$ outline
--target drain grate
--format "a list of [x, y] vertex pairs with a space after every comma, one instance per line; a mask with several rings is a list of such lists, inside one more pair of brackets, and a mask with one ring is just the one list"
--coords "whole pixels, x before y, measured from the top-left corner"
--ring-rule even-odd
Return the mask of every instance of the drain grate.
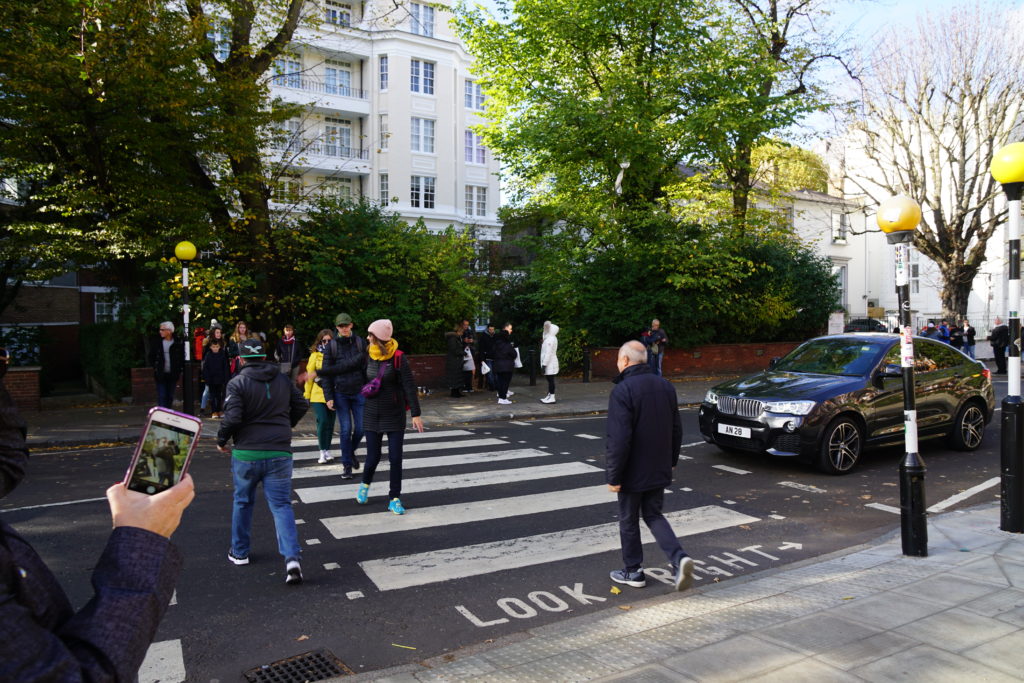
[[354, 672], [329, 651], [325, 649], [318, 649], [246, 671], [243, 676], [250, 683], [303, 683], [323, 680], [342, 675], [354, 675]]

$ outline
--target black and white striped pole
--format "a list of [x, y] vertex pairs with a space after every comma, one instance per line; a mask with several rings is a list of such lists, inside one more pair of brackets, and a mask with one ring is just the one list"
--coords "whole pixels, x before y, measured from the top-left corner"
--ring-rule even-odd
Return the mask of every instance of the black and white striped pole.
[[993, 178], [1001, 184], [1008, 201], [1009, 290], [1008, 295], [1008, 324], [1010, 341], [1007, 367], [1008, 379], [1008, 395], [1002, 400], [1001, 421], [1001, 512], [1000, 529], [1009, 532], [1024, 532], [1024, 409], [1021, 394], [1021, 325], [1019, 308], [1021, 303], [1020, 275], [1021, 197], [1024, 186], [1024, 143], [1017, 142], [1006, 146], [995, 152], [990, 168]]
[[182, 312], [183, 316], [184, 354], [182, 385], [183, 412], [190, 415], [194, 415], [193, 369], [191, 359], [191, 348], [193, 342], [190, 335], [190, 311], [188, 271], [188, 263], [195, 259], [197, 252], [196, 248], [190, 241], [182, 241], [175, 246], [175, 255], [182, 265], [182, 291], [183, 301]]
[[903, 555], [911, 556], [928, 556], [925, 493], [924, 482], [926, 469], [918, 451], [918, 436], [914, 379], [915, 359], [910, 304], [909, 252], [915, 230], [921, 219], [921, 206], [906, 196], [897, 196], [884, 201], [879, 207], [876, 219], [879, 226], [886, 234], [888, 243], [895, 245], [895, 277], [899, 311], [901, 364], [904, 400], [905, 456], [899, 468], [900, 482], [901, 535]]

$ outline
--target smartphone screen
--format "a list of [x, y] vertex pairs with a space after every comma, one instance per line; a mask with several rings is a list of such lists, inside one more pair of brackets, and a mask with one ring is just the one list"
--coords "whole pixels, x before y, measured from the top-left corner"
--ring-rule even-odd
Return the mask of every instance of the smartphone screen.
[[125, 480], [128, 489], [148, 494], [154, 494], [169, 488], [178, 482], [187, 468], [201, 432], [201, 421], [196, 418], [164, 408], [153, 408], [149, 414], [149, 418], [140, 438]]

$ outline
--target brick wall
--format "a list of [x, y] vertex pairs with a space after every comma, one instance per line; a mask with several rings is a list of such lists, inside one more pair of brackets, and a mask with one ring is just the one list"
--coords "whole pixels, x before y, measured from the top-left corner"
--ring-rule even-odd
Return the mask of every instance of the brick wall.
[[[668, 348], [662, 367], [664, 376], [702, 376], [718, 374], [746, 374], [766, 369], [771, 358], [783, 356], [797, 346], [800, 342], [776, 342], [772, 343], [732, 344], [705, 345], [688, 349]], [[617, 376], [617, 348], [612, 347], [592, 349], [591, 356], [592, 377], [608, 379]]]
[[19, 292], [13, 303], [5, 309], [0, 321], [4, 323], [29, 325], [41, 323], [75, 323], [79, 321], [80, 309], [79, 292], [77, 288], [24, 286]]
[[40, 366], [26, 366], [24, 367], [12, 367], [8, 369], [3, 382], [19, 411], [26, 412], [31, 411], [35, 412], [41, 410], [40, 389]]

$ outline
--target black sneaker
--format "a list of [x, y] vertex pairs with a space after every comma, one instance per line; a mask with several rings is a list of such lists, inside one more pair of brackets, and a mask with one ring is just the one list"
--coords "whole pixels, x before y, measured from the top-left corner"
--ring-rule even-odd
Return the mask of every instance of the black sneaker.
[[619, 570], [615, 570], [610, 573], [610, 577], [614, 582], [624, 584], [638, 588], [643, 588], [646, 584], [645, 575], [642, 568], [633, 572], [623, 569]]
[[352, 469], [350, 466], [344, 466], [343, 472], [341, 474], [341, 479], [349, 480], [353, 478]]
[[293, 559], [286, 562], [286, 584], [291, 585], [297, 585], [301, 583], [303, 579], [300, 562]]
[[361, 466], [360, 462], [357, 456], [354, 453], [352, 456], [352, 469], [356, 471], [360, 470]]
[[229, 550], [228, 557], [229, 561], [236, 565], [240, 566], [249, 564], [249, 558], [247, 557], [242, 558], [235, 556], [231, 550]]

